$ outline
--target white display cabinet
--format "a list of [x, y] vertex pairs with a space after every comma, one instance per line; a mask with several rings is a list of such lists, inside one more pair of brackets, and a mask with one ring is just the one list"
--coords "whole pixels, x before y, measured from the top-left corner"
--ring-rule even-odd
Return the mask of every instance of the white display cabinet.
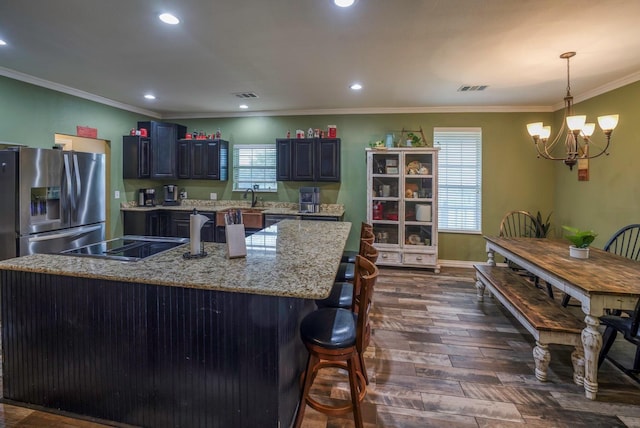
[[376, 247], [380, 252], [377, 265], [433, 268], [436, 274], [441, 270], [438, 263], [437, 194], [437, 148], [390, 148], [386, 149], [367, 149], [367, 222], [373, 225]]

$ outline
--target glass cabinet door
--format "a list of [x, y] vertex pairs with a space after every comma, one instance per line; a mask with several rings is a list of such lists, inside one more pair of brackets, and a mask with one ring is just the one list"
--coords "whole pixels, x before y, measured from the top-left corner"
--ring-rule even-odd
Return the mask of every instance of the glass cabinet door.
[[433, 218], [434, 214], [433, 205], [434, 184], [433, 165], [433, 153], [406, 153], [404, 161], [403, 182], [404, 200], [402, 213], [404, 221], [403, 239], [406, 246], [431, 246], [433, 233]]
[[400, 217], [400, 208], [399, 204], [401, 188], [400, 181], [401, 174], [400, 157], [398, 153], [373, 152], [370, 164], [371, 171], [371, 186], [369, 190], [371, 197], [371, 218], [374, 230], [376, 244], [398, 245], [400, 241], [399, 221]]

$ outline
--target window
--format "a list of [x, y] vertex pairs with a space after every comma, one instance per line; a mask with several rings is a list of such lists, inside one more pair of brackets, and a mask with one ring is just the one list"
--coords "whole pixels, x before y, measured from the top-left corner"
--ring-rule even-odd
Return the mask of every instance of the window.
[[233, 152], [233, 191], [245, 191], [248, 187], [258, 191], [267, 192], [277, 192], [276, 169], [276, 148], [275, 144], [262, 144], [258, 145], [234, 145]]
[[466, 232], [481, 233], [481, 186], [482, 182], [481, 161], [482, 132], [481, 128], [434, 128], [434, 142], [436, 147], [440, 147], [438, 162], [438, 226], [439, 230], [451, 232]]

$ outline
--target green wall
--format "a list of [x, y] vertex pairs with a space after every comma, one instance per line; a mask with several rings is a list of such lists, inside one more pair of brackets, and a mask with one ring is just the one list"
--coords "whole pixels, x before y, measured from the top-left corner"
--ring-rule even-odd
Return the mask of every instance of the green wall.
[[[558, 113], [450, 113], [249, 117], [213, 119], [167, 119], [187, 126], [189, 131], [196, 129], [211, 133], [221, 127], [223, 138], [234, 144], [269, 143], [297, 129], [324, 128], [329, 124], [337, 125], [342, 144], [342, 183], [320, 184], [323, 203], [340, 203], [345, 205], [345, 220], [359, 224], [366, 217], [366, 181], [365, 148], [392, 130], [397, 136], [402, 128], [415, 129], [422, 127], [430, 144], [434, 127], [482, 127], [483, 136], [482, 234], [440, 234], [439, 258], [445, 260], [482, 261], [486, 259], [482, 235], [498, 233], [500, 219], [506, 211], [520, 209], [551, 214], [554, 230], [563, 224], [592, 228], [600, 233], [596, 246], [621, 225], [635, 221], [638, 210], [637, 174], [632, 155], [639, 151], [638, 134], [630, 126], [640, 90], [639, 82], [576, 105], [576, 110], [591, 115], [619, 112], [622, 118], [614, 134], [610, 157], [591, 160], [591, 182], [577, 182], [577, 171], [570, 172], [562, 163], [538, 159], [525, 127], [528, 122], [558, 120]], [[17, 142], [39, 147], [51, 147], [55, 133], [75, 134], [75, 125], [86, 125], [98, 128], [98, 137], [111, 141], [112, 190], [123, 190], [123, 199], [111, 201], [112, 237], [122, 233], [122, 225], [118, 208], [120, 202], [134, 200], [138, 187], [160, 187], [170, 182], [185, 188], [191, 198], [208, 199], [210, 192], [216, 192], [219, 199], [241, 199], [241, 193], [231, 191], [231, 183], [189, 180], [156, 181], [142, 180], [122, 180], [122, 162], [121, 139], [140, 120], [146, 117], [0, 76], [0, 141]], [[311, 183], [279, 183], [278, 194], [260, 194], [265, 200], [298, 201], [298, 187]], [[349, 248], [356, 249], [358, 228], [354, 227], [348, 244]]]

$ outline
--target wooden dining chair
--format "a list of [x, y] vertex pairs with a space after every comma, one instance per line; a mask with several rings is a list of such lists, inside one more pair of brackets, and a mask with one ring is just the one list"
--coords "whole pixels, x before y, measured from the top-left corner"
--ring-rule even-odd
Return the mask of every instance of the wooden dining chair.
[[[500, 224], [499, 237], [514, 237], [537, 238], [544, 237], [544, 233], [540, 224], [536, 217], [526, 211], [510, 211], [504, 215]], [[511, 261], [507, 259], [505, 261], [511, 269], [531, 279], [538, 288], [541, 288], [539, 278]], [[551, 285], [547, 284], [547, 294], [553, 299], [553, 289]]]
[[[300, 402], [294, 425], [297, 428], [301, 426], [307, 405], [320, 412], [330, 415], [337, 415], [353, 412], [355, 427], [363, 428], [361, 403], [366, 393], [367, 383], [363, 373], [362, 357], [368, 344], [367, 332], [370, 332], [369, 317], [374, 285], [378, 275], [377, 266], [359, 254], [356, 258], [356, 272], [354, 281], [361, 289], [358, 312], [340, 308], [322, 308], [308, 314], [301, 322], [300, 331], [301, 338], [310, 354], [306, 369], [303, 375], [303, 384]], [[331, 403], [322, 403], [313, 398], [310, 392], [318, 371], [329, 366], [347, 370], [350, 389], [350, 403], [331, 405]]]
[[[610, 252], [636, 261], [640, 261], [640, 224], [631, 224], [621, 228], [612, 235], [603, 248], [604, 251]], [[570, 297], [568, 294], [564, 294], [562, 301], [562, 306], [566, 307], [569, 303]]]
[[[639, 330], [640, 324], [640, 298], [635, 306], [635, 310], [631, 312], [618, 315], [607, 315], [600, 318], [601, 324], [607, 326], [603, 335], [603, 345], [599, 357], [598, 364], [601, 365], [605, 359], [608, 359], [625, 373], [635, 375], [640, 374], [640, 334]], [[630, 369], [618, 361], [609, 356], [608, 353], [617, 336], [620, 332], [624, 338], [636, 346], [636, 350], [633, 364]]]

